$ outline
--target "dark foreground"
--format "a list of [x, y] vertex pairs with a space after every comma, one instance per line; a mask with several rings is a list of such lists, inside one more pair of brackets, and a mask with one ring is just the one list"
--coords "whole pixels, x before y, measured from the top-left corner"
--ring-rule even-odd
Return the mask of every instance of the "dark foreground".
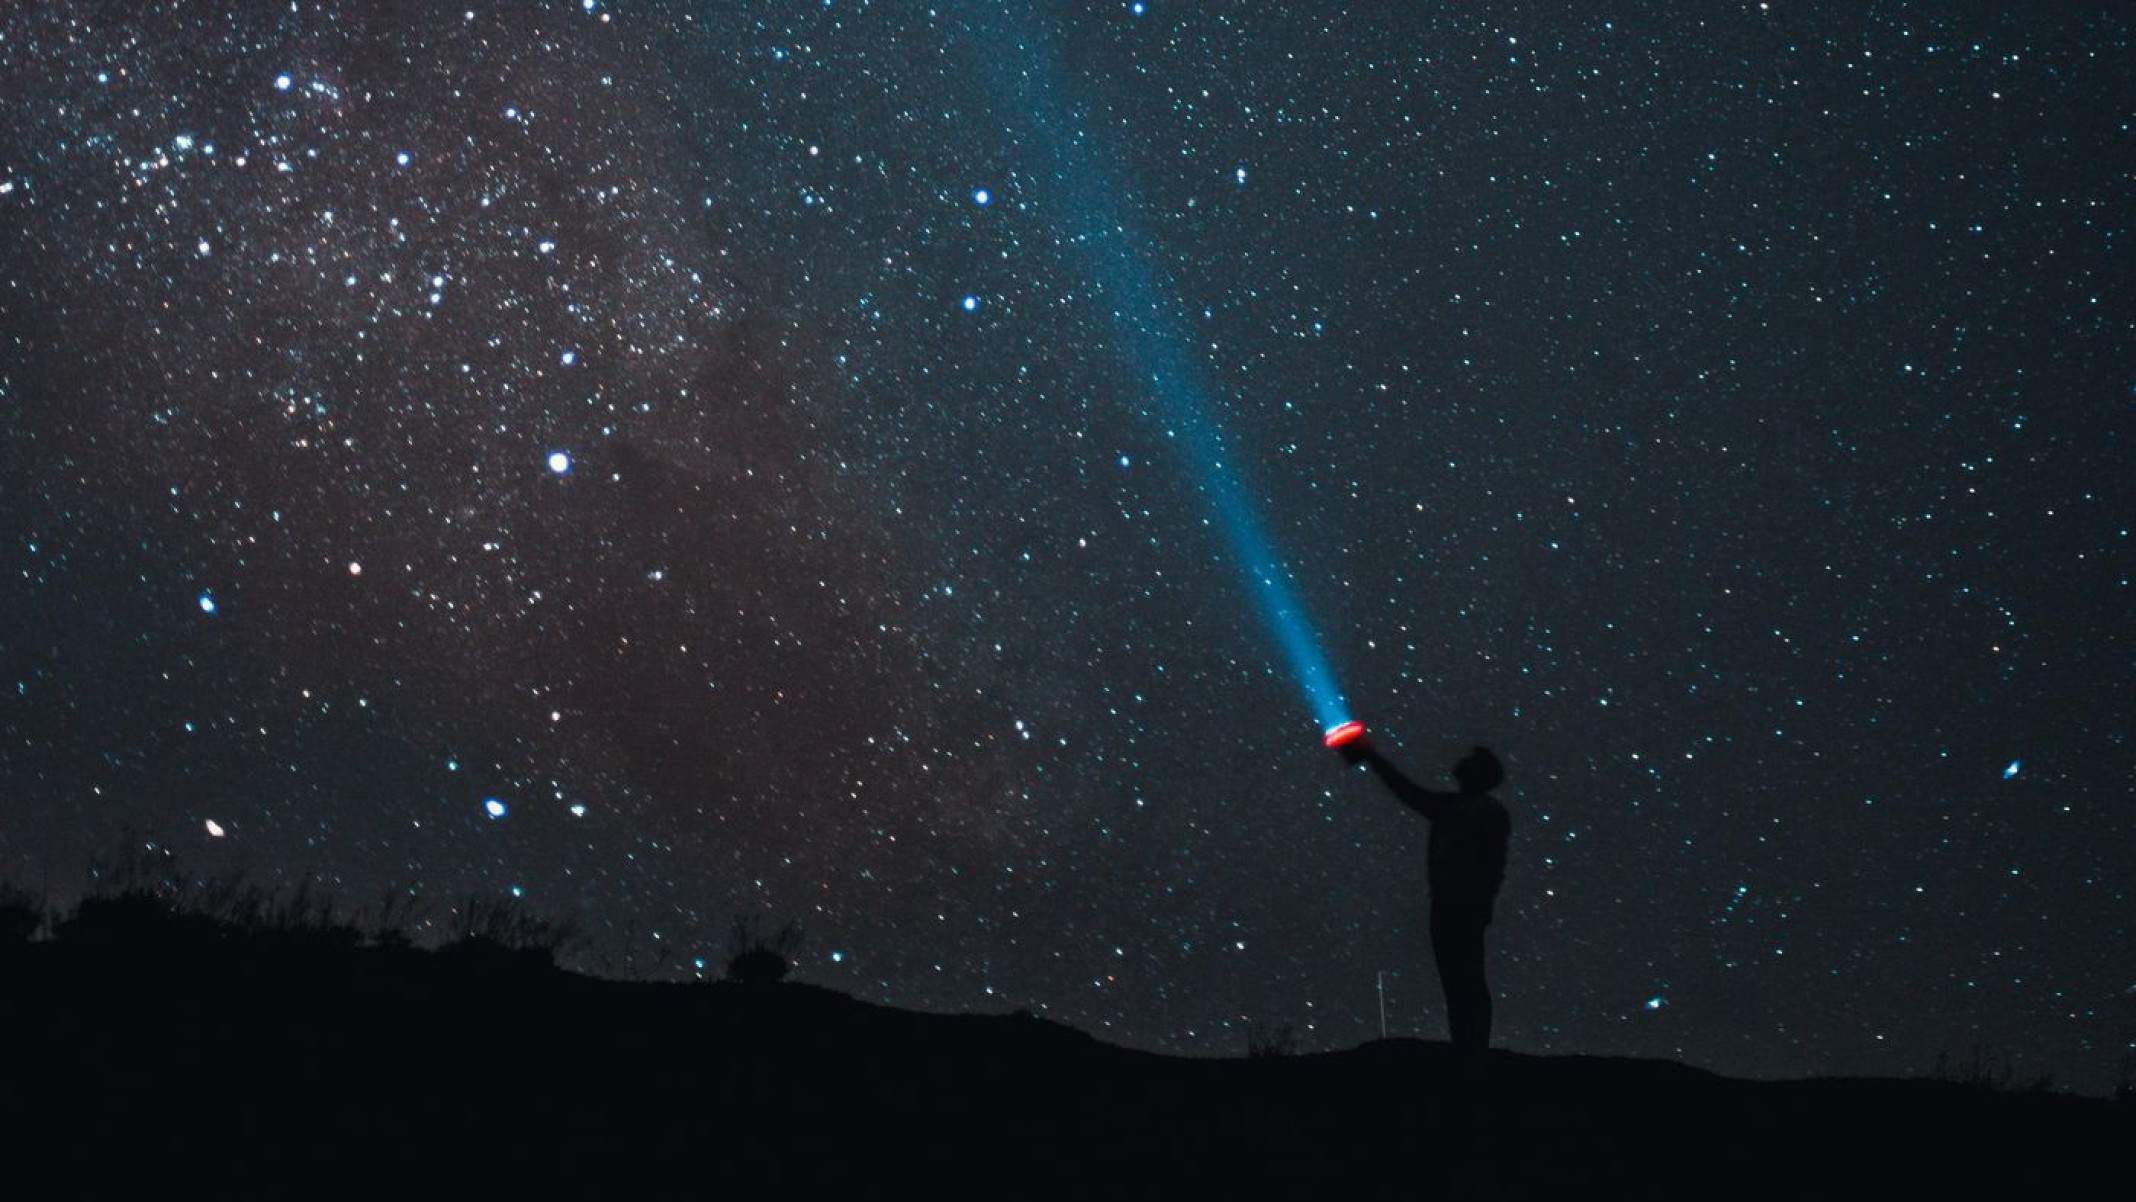
[[878, 1007], [809, 985], [629, 985], [549, 971], [540, 962], [369, 948], [267, 955], [210, 948], [179, 955], [34, 943], [12, 947], [0, 961], [0, 1129], [12, 1186], [48, 1178], [34, 1196], [137, 1195], [143, 1182], [168, 1197], [742, 1197], [765, 1189], [808, 1196], [1030, 1196], [1691, 1197], [1983, 1196], [1997, 1189], [2126, 1189], [2135, 1105], [1908, 1081], [1739, 1082], [1666, 1062], [1494, 1055], [1482, 1086], [1465, 1086], [1442, 1045], [1394, 1040], [1339, 1054], [1225, 1061], [1175, 1059], [1122, 1050], [1029, 1017], [932, 1016]]

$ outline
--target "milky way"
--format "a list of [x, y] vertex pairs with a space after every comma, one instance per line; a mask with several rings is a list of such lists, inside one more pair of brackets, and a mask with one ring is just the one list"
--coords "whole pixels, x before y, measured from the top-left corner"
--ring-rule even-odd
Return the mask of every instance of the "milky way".
[[[574, 968], [678, 981], [717, 961], [736, 913], [805, 926], [798, 977], [903, 1006], [1041, 1012], [1140, 1048], [1238, 1054], [1250, 1022], [1293, 1023], [1306, 1050], [1373, 1038], [1384, 971], [1391, 1031], [1444, 1036], [1426, 939], [1422, 825], [1332, 756], [1256, 606], [1197, 463], [1122, 347], [1174, 346], [1351, 708], [1390, 755], [1433, 780], [1472, 741], [1508, 761], [1513, 857], [1492, 938], [1499, 1042], [1521, 1051], [1664, 1055], [1729, 1072], [1911, 1073], [1989, 1045], [2030, 1073], [2103, 1090], [2136, 1046], [2126, 432], [2136, 380], [2128, 289], [2130, 25], [2104, 5], [1971, 18], [1888, 7], [1178, 4], [1040, 6], [1052, 121], [1034, 122], [1016, 41], [951, 4], [102, 4], [65, 0], [0, 15], [0, 510], [9, 564], [0, 587], [0, 877], [68, 898], [91, 856], [137, 838], [197, 870], [322, 878], [351, 905], [410, 889], [445, 923], [460, 897], [513, 893], [586, 929]], [[1104, 240], [1132, 238], [1163, 305], [1122, 304]]]

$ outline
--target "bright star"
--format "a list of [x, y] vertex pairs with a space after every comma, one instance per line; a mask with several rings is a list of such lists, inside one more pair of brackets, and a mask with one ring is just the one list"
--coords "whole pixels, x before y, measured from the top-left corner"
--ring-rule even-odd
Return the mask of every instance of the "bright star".
[[482, 807], [492, 820], [504, 818], [508, 811], [507, 805], [499, 799], [493, 797], [485, 800]]
[[562, 451], [554, 451], [547, 456], [546, 464], [553, 474], [564, 475], [570, 471], [572, 463], [570, 456]]
[[973, 203], [982, 207], [990, 204], [991, 194], [987, 188], [976, 188], [972, 193], [972, 199]]
[[225, 828], [213, 819], [208, 819], [205, 823], [205, 828], [209, 836], [219, 838], [224, 837], [226, 833]]
[[2012, 759], [2002, 771], [2002, 779], [2007, 780], [2013, 779], [2019, 774], [2021, 767], [2021, 760]]
[[979, 305], [979, 298], [975, 295], [969, 294], [962, 298], [961, 306], [965, 312], [975, 312]]
[[198, 605], [202, 612], [208, 614], [214, 614], [217, 610], [217, 603], [210, 593], [202, 592], [198, 598]]
[[277, 76], [274, 82], [275, 88], [280, 91], [288, 91], [292, 85], [292, 78], [287, 74], [282, 74]]

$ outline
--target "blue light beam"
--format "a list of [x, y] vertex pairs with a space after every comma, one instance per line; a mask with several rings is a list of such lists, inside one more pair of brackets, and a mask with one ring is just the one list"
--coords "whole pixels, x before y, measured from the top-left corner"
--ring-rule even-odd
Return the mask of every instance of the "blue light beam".
[[1257, 515], [1239, 463], [1210, 412], [1211, 389], [1187, 351], [1189, 324], [1179, 306], [1168, 299], [1178, 291], [1162, 278], [1095, 153], [1094, 138], [1081, 117], [1064, 103], [1052, 54], [1041, 33], [996, 9], [992, 16], [974, 16], [986, 65], [996, 93], [1030, 118], [1038, 145], [1051, 155], [1052, 179], [1062, 191], [1062, 211], [1074, 214], [1087, 232], [1072, 233], [1067, 241], [1081, 252], [1100, 295], [1110, 304], [1124, 359], [1147, 394], [1142, 413], [1161, 424], [1168, 439], [1181, 443], [1213, 523], [1230, 546], [1248, 587], [1322, 731], [1348, 720], [1347, 707], [1316, 634]]

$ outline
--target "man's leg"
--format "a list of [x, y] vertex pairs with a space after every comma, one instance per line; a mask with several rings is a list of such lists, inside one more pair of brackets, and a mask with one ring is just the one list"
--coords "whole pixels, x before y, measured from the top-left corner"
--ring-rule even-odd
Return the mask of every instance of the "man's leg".
[[1484, 923], [1482, 914], [1452, 907], [1434, 910], [1432, 921], [1433, 950], [1446, 1000], [1451, 1042], [1457, 1051], [1481, 1052], [1488, 1046], [1492, 1004], [1484, 969]]

